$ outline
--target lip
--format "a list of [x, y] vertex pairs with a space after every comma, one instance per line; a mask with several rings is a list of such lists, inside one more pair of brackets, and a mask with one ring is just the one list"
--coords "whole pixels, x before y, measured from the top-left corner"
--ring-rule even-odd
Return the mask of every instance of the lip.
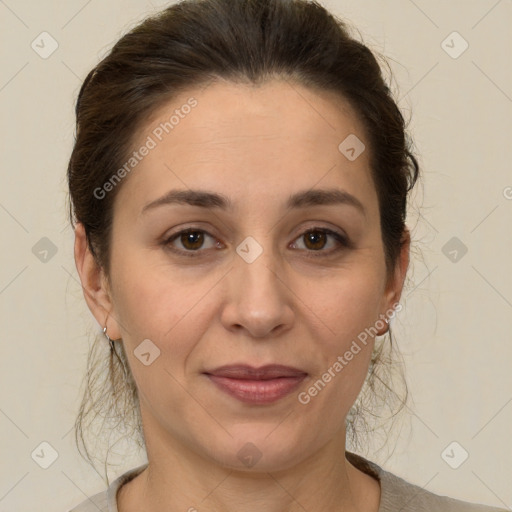
[[226, 365], [204, 373], [220, 390], [245, 403], [260, 404], [269, 404], [287, 396], [297, 388], [307, 375], [304, 371], [292, 367], [281, 365], [268, 365], [257, 368], [247, 365]]
[[275, 364], [271, 364], [259, 367], [255, 367], [245, 364], [235, 364], [231, 365], [225, 365], [212, 370], [206, 370], [205, 374], [236, 379], [259, 380], [267, 380], [282, 377], [296, 377], [306, 375], [306, 372], [296, 368], [289, 366]]

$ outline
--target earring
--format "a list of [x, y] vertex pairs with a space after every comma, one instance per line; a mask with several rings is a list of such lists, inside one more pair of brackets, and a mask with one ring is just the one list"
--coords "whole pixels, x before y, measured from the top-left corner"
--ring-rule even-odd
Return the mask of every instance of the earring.
[[111, 339], [110, 338], [107, 333], [107, 327], [105, 326], [103, 330], [103, 332], [105, 336], [109, 342], [111, 350], [112, 351], [114, 351], [115, 347], [114, 346], [114, 341]]

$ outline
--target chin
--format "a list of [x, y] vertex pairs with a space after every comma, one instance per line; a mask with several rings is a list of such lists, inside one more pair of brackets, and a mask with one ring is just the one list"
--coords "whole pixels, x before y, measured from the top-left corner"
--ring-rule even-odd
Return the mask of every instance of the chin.
[[278, 427], [266, 428], [244, 425], [239, 425], [236, 434], [232, 434], [234, 429], [229, 429], [233, 437], [228, 439], [220, 440], [217, 446], [210, 445], [210, 456], [220, 465], [237, 471], [256, 472], [273, 472], [286, 470], [302, 461], [307, 455], [308, 450], [305, 450], [304, 442], [300, 440], [300, 436], [296, 439], [284, 426], [280, 432]]

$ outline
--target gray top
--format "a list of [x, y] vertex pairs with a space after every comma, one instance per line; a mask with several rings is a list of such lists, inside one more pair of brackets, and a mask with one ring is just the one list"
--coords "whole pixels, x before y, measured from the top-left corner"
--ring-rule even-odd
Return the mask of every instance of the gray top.
[[[350, 452], [346, 452], [346, 456], [350, 463], [362, 471], [377, 478], [380, 482], [381, 492], [381, 499], [378, 512], [460, 512], [506, 512], [507, 509], [496, 508], [462, 501], [434, 494], [406, 481], [399, 477], [383, 469], [376, 464], [360, 456]], [[140, 473], [147, 467], [147, 463], [130, 470], [120, 476], [104, 491], [96, 494], [68, 512], [118, 512], [116, 497], [118, 489], [125, 483], [132, 479]]]

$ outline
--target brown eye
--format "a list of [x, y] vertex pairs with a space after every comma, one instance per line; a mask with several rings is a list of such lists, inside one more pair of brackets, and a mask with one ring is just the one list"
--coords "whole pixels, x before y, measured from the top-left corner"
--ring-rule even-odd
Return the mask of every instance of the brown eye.
[[308, 249], [317, 250], [322, 249], [325, 245], [328, 238], [327, 233], [320, 231], [310, 231], [303, 235], [304, 239], [306, 242], [305, 244]]
[[[345, 248], [351, 247], [346, 237], [341, 234], [325, 228], [312, 228], [300, 235], [296, 240], [302, 240], [307, 256], [315, 257], [320, 256], [329, 256]], [[335, 241], [331, 245], [331, 250], [325, 250], [326, 245], [328, 247], [329, 239]], [[296, 246], [301, 244], [293, 244]]]
[[[203, 247], [207, 238], [215, 240], [213, 236], [201, 229], [190, 228], [174, 234], [164, 241], [162, 245], [181, 255], [190, 256], [198, 256], [202, 253], [201, 249], [211, 248], [218, 245], [215, 241], [209, 245], [211, 247]], [[181, 247], [175, 247], [175, 243], [181, 244]]]
[[[325, 228], [312, 228], [303, 233], [295, 240], [302, 241], [302, 244], [293, 243], [293, 245], [304, 251], [308, 257], [317, 257], [322, 256], [327, 257], [345, 248], [351, 248], [350, 244], [347, 238], [341, 234]], [[194, 257], [200, 256], [207, 248], [220, 248], [220, 242], [216, 241], [214, 237], [202, 229], [188, 228], [172, 235], [161, 244], [179, 255]], [[209, 247], [204, 247], [205, 241], [209, 238], [213, 241]], [[333, 242], [330, 250], [324, 250], [328, 246], [331, 239]], [[181, 244], [181, 247], [176, 247], [176, 243]]]
[[200, 248], [204, 242], [204, 236], [203, 232], [199, 231], [188, 231], [180, 233], [179, 238], [180, 241], [185, 248], [191, 250], [196, 250]]

